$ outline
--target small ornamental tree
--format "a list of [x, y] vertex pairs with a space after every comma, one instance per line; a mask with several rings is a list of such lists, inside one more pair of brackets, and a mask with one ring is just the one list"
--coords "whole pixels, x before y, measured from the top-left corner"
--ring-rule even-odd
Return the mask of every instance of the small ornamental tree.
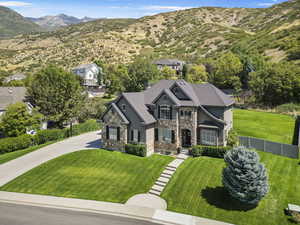
[[19, 136], [23, 134], [25, 134], [28, 129], [38, 129], [40, 125], [41, 117], [41, 115], [37, 113], [30, 113], [27, 108], [26, 104], [21, 102], [18, 102], [9, 106], [8, 106], [7, 110], [3, 116], [1, 118], [0, 125], [0, 129], [6, 137], [14, 137]]
[[227, 166], [223, 171], [223, 177], [222, 181], [224, 186], [232, 197], [242, 202], [247, 204], [256, 205], [267, 193], [269, 189], [268, 185], [268, 181], [266, 169], [263, 164], [259, 162], [260, 159], [258, 154], [254, 151], [250, 151], [243, 147], [236, 147], [225, 155], [224, 159], [227, 165]]

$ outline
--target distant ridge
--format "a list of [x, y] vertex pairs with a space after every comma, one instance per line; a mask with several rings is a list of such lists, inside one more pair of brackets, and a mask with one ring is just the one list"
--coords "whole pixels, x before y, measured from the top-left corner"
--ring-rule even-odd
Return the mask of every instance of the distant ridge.
[[47, 30], [54, 30], [58, 28], [75, 24], [78, 24], [84, 22], [89, 22], [97, 19], [94, 18], [84, 17], [82, 19], [76, 18], [78, 17], [69, 16], [65, 14], [58, 14], [60, 15], [52, 16], [46, 16], [38, 18], [27, 17], [27, 19], [28, 19], [42, 27]]
[[0, 6], [0, 38], [6, 38], [14, 36], [19, 34], [23, 34], [40, 31], [43, 29], [41, 27], [25, 18], [21, 15], [14, 11], [6, 7]]

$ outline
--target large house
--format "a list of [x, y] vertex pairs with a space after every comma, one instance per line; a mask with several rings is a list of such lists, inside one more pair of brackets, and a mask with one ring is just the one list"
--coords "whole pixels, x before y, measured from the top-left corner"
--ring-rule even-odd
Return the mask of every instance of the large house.
[[213, 85], [208, 83], [202, 84], [192, 84], [182, 80], [162, 80], [144, 92], [123, 93], [113, 102], [109, 106], [107, 110], [102, 117], [104, 127], [102, 136], [103, 146], [105, 149], [124, 151], [124, 148], [127, 143], [138, 143], [145, 144], [147, 149], [147, 155], [157, 152], [165, 154], [175, 154], [180, 147], [184, 148], [199, 144], [206, 145], [225, 146], [228, 133], [233, 126], [232, 107], [235, 101], [225, 94]]
[[178, 75], [182, 73], [183, 67], [185, 63], [185, 62], [175, 59], [160, 59], [153, 62], [156, 66], [157, 64], [158, 69], [161, 70], [165, 67], [168, 67], [174, 70], [175, 70]]
[[73, 73], [81, 77], [83, 81], [83, 86], [90, 88], [98, 87], [100, 86], [98, 77], [101, 71], [101, 68], [96, 65], [95, 63], [90, 63], [92, 64], [84, 64], [77, 67], [72, 70]]

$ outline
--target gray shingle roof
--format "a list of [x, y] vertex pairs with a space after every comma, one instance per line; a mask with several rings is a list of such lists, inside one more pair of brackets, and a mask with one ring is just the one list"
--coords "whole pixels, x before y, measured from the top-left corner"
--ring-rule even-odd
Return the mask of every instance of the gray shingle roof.
[[134, 92], [132, 93], [123, 93], [124, 98], [128, 101], [129, 104], [133, 107], [136, 112], [144, 122], [146, 124], [150, 124], [156, 122], [155, 118], [150, 114], [146, 105], [145, 101], [145, 97], [144, 92]]
[[13, 104], [17, 102], [21, 102], [25, 100], [26, 92], [26, 88], [22, 87], [0, 87], [0, 110], [2, 111], [6, 109], [10, 104]]
[[[192, 84], [187, 82], [183, 80], [162, 80], [143, 92], [123, 93], [122, 95], [129, 103], [140, 117], [146, 124], [150, 124], [156, 122], [155, 118], [149, 113], [147, 106], [153, 104], [157, 97], [164, 93], [165, 93], [173, 100], [176, 105], [183, 106], [193, 106], [200, 107], [210, 116], [214, 119], [222, 123], [224, 122], [209, 113], [203, 106], [210, 106], [225, 107], [230, 106], [234, 104], [234, 100], [213, 85], [208, 83], [202, 84]], [[171, 88], [176, 85], [192, 100], [180, 100], [172, 93]]]
[[153, 63], [157, 65], [164, 65], [171, 66], [180, 65], [184, 64], [184, 62], [176, 59], [160, 59], [153, 62]]
[[74, 68], [73, 69], [73, 70], [80, 69], [88, 69], [94, 67], [92, 66], [97, 66], [98, 67], [95, 63], [91, 63], [89, 64], [83, 64], [78, 66]]

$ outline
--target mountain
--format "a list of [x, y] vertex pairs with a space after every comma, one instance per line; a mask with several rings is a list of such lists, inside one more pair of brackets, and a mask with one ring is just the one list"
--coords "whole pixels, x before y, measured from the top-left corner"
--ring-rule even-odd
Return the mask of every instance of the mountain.
[[39, 26], [28, 20], [16, 12], [8, 8], [1, 6], [0, 7], [0, 38], [5, 38], [14, 36], [19, 34], [23, 34], [27, 33], [40, 31], [42, 30]]
[[81, 19], [63, 14], [58, 14], [60, 15], [52, 16], [46, 16], [38, 18], [27, 17], [29, 18], [28, 19], [37, 24], [45, 29], [50, 30], [54, 30], [61, 27], [70, 25], [77, 24], [84, 22], [87, 22], [95, 20], [94, 18], [85, 17]]
[[82, 63], [86, 63], [98, 59], [110, 63], [129, 63], [136, 55], [151, 54], [157, 57], [164, 57], [177, 58], [187, 61], [197, 61], [200, 57], [215, 56], [221, 52], [232, 48], [241, 49], [246, 52], [256, 50], [260, 53], [270, 57], [272, 61], [289, 60], [300, 64], [300, 0], [292, 0], [266, 8], [228, 8], [208, 7], [196, 8], [144, 17], [139, 19], [103, 19], [67, 26], [55, 31], [45, 33], [26, 35], [9, 40], [0, 40], [0, 67], [10, 71], [34, 71], [46, 63], [56, 64], [68, 69]]

